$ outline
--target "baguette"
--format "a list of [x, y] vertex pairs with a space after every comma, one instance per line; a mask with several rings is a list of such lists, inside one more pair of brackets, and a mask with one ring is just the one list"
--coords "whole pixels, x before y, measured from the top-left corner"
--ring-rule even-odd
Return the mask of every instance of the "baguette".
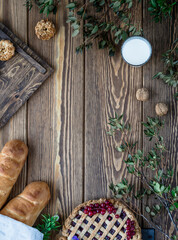
[[0, 210], [2, 206], [3, 206], [7, 199], [12, 189], [12, 188], [16, 181], [23, 167], [27, 157], [28, 153], [28, 148], [25, 144], [25, 143], [19, 140], [12, 140], [5, 144], [5, 145], [0, 154]]
[[37, 218], [41, 212], [50, 200], [50, 191], [48, 185], [44, 182], [33, 182], [28, 185], [27, 185], [22, 193], [10, 201], [0, 212], [0, 214], [5, 215], [23, 223], [27, 224], [25, 225], [33, 226]]

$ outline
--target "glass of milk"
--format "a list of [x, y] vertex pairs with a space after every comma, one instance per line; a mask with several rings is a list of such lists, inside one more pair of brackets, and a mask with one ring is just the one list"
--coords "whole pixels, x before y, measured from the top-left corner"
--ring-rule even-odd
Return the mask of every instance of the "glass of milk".
[[151, 57], [152, 53], [152, 49], [151, 45], [145, 38], [138, 36], [134, 36], [129, 38], [123, 43], [121, 50], [121, 53], [124, 60], [130, 65], [138, 67], [143, 65], [148, 62]]

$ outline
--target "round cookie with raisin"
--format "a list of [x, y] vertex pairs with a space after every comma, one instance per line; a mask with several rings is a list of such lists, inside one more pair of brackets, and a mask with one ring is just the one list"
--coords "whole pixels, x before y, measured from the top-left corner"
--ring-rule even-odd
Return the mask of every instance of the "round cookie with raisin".
[[6, 61], [13, 57], [15, 53], [15, 48], [12, 42], [8, 40], [1, 40], [0, 43], [0, 61]]
[[42, 40], [48, 40], [55, 36], [56, 30], [55, 26], [51, 21], [47, 20], [42, 20], [38, 22], [35, 27], [35, 32], [38, 38]]

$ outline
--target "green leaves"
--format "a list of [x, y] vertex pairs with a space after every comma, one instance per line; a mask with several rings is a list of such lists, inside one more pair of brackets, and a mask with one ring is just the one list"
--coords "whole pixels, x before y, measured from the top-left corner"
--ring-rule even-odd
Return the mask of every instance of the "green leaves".
[[[112, 183], [110, 186], [111, 191], [112, 191], [115, 198], [123, 199], [125, 201], [130, 201], [136, 199], [142, 201], [143, 206], [145, 202], [151, 202], [151, 206], [145, 206], [145, 212], [149, 214], [149, 218], [152, 222], [154, 224], [153, 218], [160, 214], [162, 209], [167, 211], [167, 212], [170, 217], [170, 212], [177, 210], [178, 206], [178, 186], [172, 188], [170, 182], [170, 178], [173, 178], [173, 174], [174, 172], [172, 166], [165, 167], [164, 161], [168, 162], [165, 156], [165, 152], [166, 150], [163, 137], [160, 134], [160, 130], [164, 125], [164, 121], [162, 121], [157, 118], [147, 117], [147, 121], [142, 123], [145, 129], [144, 130], [145, 136], [149, 138], [150, 142], [152, 139], [156, 140], [154, 147], [145, 154], [142, 150], [136, 148], [136, 143], [132, 143], [128, 140], [130, 125], [126, 124], [123, 119], [123, 115], [120, 116], [116, 113], [114, 118], [110, 118], [109, 125], [110, 125], [110, 129], [109, 133], [111, 136], [118, 131], [122, 133], [122, 142], [120, 146], [116, 147], [117, 151], [124, 152], [128, 154], [126, 160], [122, 159], [126, 164], [127, 169], [129, 173], [136, 177], [136, 178], [137, 189], [140, 185], [140, 181], [142, 183], [140, 188], [136, 194], [134, 194], [133, 185], [129, 185], [125, 179], [121, 182], [115, 185]], [[145, 201], [144, 197], [147, 197], [147, 200]], [[151, 171], [147, 171], [149, 167]], [[124, 156], [125, 159], [125, 153]]]
[[178, 238], [176, 235], [174, 235], [170, 238], [173, 240], [177, 240]]
[[33, 5], [33, 1], [31, 0], [26, 0], [24, 4], [25, 7], [26, 5], [26, 8], [30, 11], [32, 9]]
[[142, 189], [135, 194], [137, 195], [133, 196], [138, 200], [139, 199], [140, 200], [146, 196], [148, 196], [152, 194], [152, 192], [149, 188], [149, 190], [144, 188], [145, 189]]
[[154, 206], [153, 204], [151, 208], [148, 206], [145, 207], [145, 210], [150, 216], [152, 218], [159, 214], [162, 208], [162, 205], [156, 204]]
[[109, 51], [109, 56], [111, 57], [115, 55], [115, 48], [113, 47], [114, 46], [110, 44]]
[[[127, 169], [130, 174], [134, 174], [135, 172], [135, 167], [133, 166], [127, 166]], [[131, 164], [130, 164], [128, 165], [133, 165]]]
[[[88, 49], [91, 48], [92, 44], [95, 39], [98, 39], [98, 45], [99, 49], [108, 48], [109, 56], [114, 56], [116, 51], [116, 47], [121, 41], [125, 41], [128, 37], [136, 34], [140, 35], [142, 31], [138, 31], [135, 26], [131, 23], [131, 9], [133, 5], [132, 0], [111, 0], [111, 3], [109, 4], [104, 0], [88, 0], [90, 1], [81, 6], [79, 1], [70, 2], [66, 7], [69, 11], [67, 23], [71, 23], [72, 28], [75, 21], [79, 26], [83, 26], [84, 41], [76, 48], [76, 52], [82, 53], [84, 48]], [[73, 37], [77, 36], [80, 30], [76, 27], [72, 35]], [[109, 22], [107, 19], [108, 14], [114, 16]], [[89, 11], [91, 7], [94, 11]], [[87, 13], [90, 12], [90, 15]]]
[[123, 144], [122, 144], [118, 147], [116, 147], [116, 150], [120, 152], [124, 152], [128, 150], [128, 148], [132, 149], [136, 146], [137, 142], [135, 143], [128, 143], [124, 141]]
[[122, 180], [123, 181], [115, 185], [112, 182], [109, 187], [111, 190], [115, 198], [117, 198], [121, 199], [126, 196], [132, 191], [133, 187], [130, 183], [129, 185], [128, 182], [125, 178]]
[[117, 115], [119, 114], [115, 113], [115, 118], [109, 118], [109, 123], [108, 123], [110, 126], [110, 131], [107, 133], [112, 136], [114, 132], [119, 131], [123, 132], [126, 131], [130, 131], [131, 129], [130, 124], [123, 121], [123, 115], [119, 116]]
[[163, 195], [163, 193], [168, 193], [169, 192], [171, 187], [169, 186], [171, 185], [165, 186], [164, 185], [159, 183], [155, 181], [151, 181], [150, 184], [150, 186], [152, 186], [155, 193], [161, 195]]
[[97, 25], [96, 24], [91, 32], [91, 35], [95, 34], [98, 30], [99, 29]]
[[155, 9], [157, 6], [157, 4], [155, 0], [151, 0], [151, 4]]
[[178, 86], [178, 62], [177, 58], [178, 46], [178, 39], [176, 39], [172, 45], [171, 49], [167, 51], [163, 54], [163, 60], [165, 67], [165, 71], [163, 72], [159, 72], [153, 76], [153, 79], [157, 78], [162, 80], [166, 84], [175, 88]]
[[164, 121], [162, 121], [158, 118], [153, 118], [149, 117], [147, 118], [148, 120], [149, 121], [145, 122], [142, 123], [145, 128], [144, 132], [147, 137], [149, 137], [149, 141], [151, 141], [154, 136], [155, 138], [155, 136], [159, 138], [159, 141], [161, 144], [163, 139], [158, 136], [160, 135], [158, 135], [160, 130], [164, 125]]
[[51, 13], [56, 14], [58, 5], [59, 4], [59, 0], [25, 0], [25, 4], [24, 4], [29, 11], [32, 9], [33, 5], [33, 3], [37, 4], [38, 8], [39, 6], [40, 12], [41, 13], [46, 14], [47, 16]]
[[178, 209], [178, 202], [175, 202], [169, 207], [170, 211], [174, 211], [174, 210]]
[[148, 12], [149, 11], [151, 16], [153, 16], [154, 21], [157, 22], [162, 22], [162, 19], [165, 18], [170, 17], [171, 19], [171, 15], [174, 5], [176, 5], [176, 1], [159, 0], [150, 0], [150, 7], [148, 8]]
[[151, 209], [147, 206], [146, 205], [145, 211], [148, 213], [152, 212], [151, 211]]
[[[33, 0], [29, 1], [26, 2], [32, 2], [30, 3], [34, 2], [36, 3], [40, 10], [40, 13], [46, 14], [47, 16], [51, 13], [56, 14], [58, 5], [60, 1], [58, 0]], [[33, 6], [31, 3], [31, 7]], [[31, 8], [29, 9], [28, 7], [29, 11]]]
[[38, 230], [44, 234], [44, 236], [43, 240], [47, 240], [50, 239], [50, 238], [52, 231], [58, 231], [60, 227], [60, 225], [58, 221], [59, 220], [59, 216], [57, 215], [51, 217], [48, 213], [48, 215], [42, 215], [43, 219], [42, 217], [42, 221], [43, 223], [42, 224], [38, 224], [36, 227]]
[[107, 45], [107, 41], [103, 40], [101, 40], [100, 42], [99, 40], [98, 46], [99, 44], [99, 49], [104, 49]]
[[71, 10], [75, 9], [76, 5], [76, 3], [74, 2], [69, 3], [67, 6], [66, 4], [66, 8], [69, 8]]
[[178, 199], [178, 186], [177, 186], [171, 190], [171, 194], [173, 201], [176, 201], [177, 203]]
[[131, 7], [132, 9], [133, 3], [133, 1], [131, 0], [122, 0], [124, 1], [116, 0], [112, 0], [110, 5], [111, 9], [113, 9], [114, 12], [119, 16], [119, 15], [123, 16], [126, 12], [124, 12], [122, 11], [123, 7], [124, 7], [129, 10]]
[[[74, 13], [71, 9], [71, 11], [70, 10], [68, 14], [68, 18], [67, 22], [72, 24], [71, 25], [71, 26], [73, 29], [72, 37], [76, 37], [80, 32], [80, 22], [78, 22], [76, 16], [75, 18]], [[71, 3], [66, 6], [70, 9], [74, 8], [76, 5], [75, 3]]]
[[122, 34], [122, 38], [124, 41], [128, 38], [128, 34], [124, 31]]
[[79, 33], [79, 30], [77, 29], [73, 31], [75, 32], [72, 33], [72, 37], [76, 37]]

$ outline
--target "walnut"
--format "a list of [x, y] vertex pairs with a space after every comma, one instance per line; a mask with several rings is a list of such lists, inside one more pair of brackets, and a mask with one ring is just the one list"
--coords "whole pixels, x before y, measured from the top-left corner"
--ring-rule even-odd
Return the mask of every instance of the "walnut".
[[50, 21], [46, 20], [42, 20], [40, 21], [39, 21], [35, 27], [35, 32], [38, 38], [42, 40], [48, 40], [52, 38], [52, 36], [53, 38], [56, 32], [55, 25]]
[[6, 61], [13, 57], [15, 53], [15, 46], [14, 48], [13, 43], [8, 40], [1, 40], [0, 43], [0, 61]]
[[156, 114], [160, 116], [166, 115], [168, 111], [168, 106], [164, 103], [157, 103], [155, 107]]
[[147, 101], [149, 98], [149, 93], [148, 89], [144, 88], [140, 88], [142, 89], [138, 89], [136, 93], [136, 96], [137, 100], [142, 101]]

